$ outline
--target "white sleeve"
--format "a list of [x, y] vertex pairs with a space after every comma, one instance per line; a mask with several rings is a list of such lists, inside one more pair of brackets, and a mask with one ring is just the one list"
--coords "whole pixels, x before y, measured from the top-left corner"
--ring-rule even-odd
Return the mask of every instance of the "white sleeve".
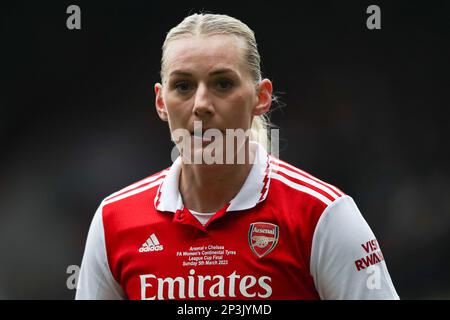
[[358, 209], [352, 198], [348, 196], [344, 196], [333, 203], [324, 211], [318, 222], [314, 233], [311, 252], [310, 269], [317, 290], [322, 300], [366, 300], [387, 299], [394, 300], [399, 299], [392, 282], [379, 246], [372, 231]]
[[103, 205], [100, 205], [94, 216], [89, 230], [84, 253], [77, 283], [76, 300], [110, 300], [127, 299], [121, 287], [114, 278], [110, 270], [107, 257], [105, 242], [102, 214]]

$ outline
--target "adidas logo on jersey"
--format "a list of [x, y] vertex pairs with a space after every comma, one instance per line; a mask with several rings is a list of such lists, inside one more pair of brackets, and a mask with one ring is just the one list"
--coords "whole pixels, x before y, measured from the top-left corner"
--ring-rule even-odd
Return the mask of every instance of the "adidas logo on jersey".
[[144, 242], [139, 250], [140, 253], [145, 252], [162, 251], [163, 249], [163, 244], [162, 246], [154, 233], [152, 234], [151, 234], [149, 238]]

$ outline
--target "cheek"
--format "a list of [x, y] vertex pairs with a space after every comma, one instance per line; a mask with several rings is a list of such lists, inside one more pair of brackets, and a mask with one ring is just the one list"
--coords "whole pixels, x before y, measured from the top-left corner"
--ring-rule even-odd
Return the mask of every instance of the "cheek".
[[241, 94], [236, 94], [232, 99], [230, 103], [232, 105], [231, 112], [235, 118], [235, 120], [239, 122], [240, 123], [244, 123], [248, 122], [251, 117], [252, 113], [253, 105], [253, 101], [251, 95], [247, 93], [246, 94], [240, 93]]
[[177, 127], [184, 126], [183, 121], [188, 121], [191, 111], [189, 107], [189, 102], [185, 101], [181, 101], [175, 97], [166, 96], [164, 100], [165, 100], [166, 109], [168, 114], [169, 120], [171, 123]]

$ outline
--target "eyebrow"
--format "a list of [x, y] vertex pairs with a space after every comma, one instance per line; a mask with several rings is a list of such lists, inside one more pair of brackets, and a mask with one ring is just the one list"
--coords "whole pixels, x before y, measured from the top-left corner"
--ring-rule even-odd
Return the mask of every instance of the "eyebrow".
[[[227, 73], [231, 73], [236, 74], [236, 71], [232, 70], [234, 69], [226, 68], [220, 68], [209, 73], [209, 75], [217, 75]], [[170, 76], [175, 75], [188, 76], [192, 76], [192, 73], [188, 71], [184, 70], [174, 70], [168, 75]]]

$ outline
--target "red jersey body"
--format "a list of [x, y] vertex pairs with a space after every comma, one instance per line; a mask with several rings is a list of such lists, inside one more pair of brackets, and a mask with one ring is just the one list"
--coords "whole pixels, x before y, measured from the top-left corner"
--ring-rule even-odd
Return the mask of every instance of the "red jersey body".
[[[373, 234], [351, 198], [336, 188], [270, 155], [259, 144], [252, 144], [256, 154], [255, 162], [240, 192], [204, 225], [184, 206], [178, 187], [181, 164], [180, 157], [169, 168], [132, 185], [106, 198], [96, 212], [89, 233], [78, 282], [77, 299], [241, 299], [398, 299], [388, 273], [384, 259]], [[368, 280], [373, 273], [378, 272], [378, 282], [370, 284]]]

